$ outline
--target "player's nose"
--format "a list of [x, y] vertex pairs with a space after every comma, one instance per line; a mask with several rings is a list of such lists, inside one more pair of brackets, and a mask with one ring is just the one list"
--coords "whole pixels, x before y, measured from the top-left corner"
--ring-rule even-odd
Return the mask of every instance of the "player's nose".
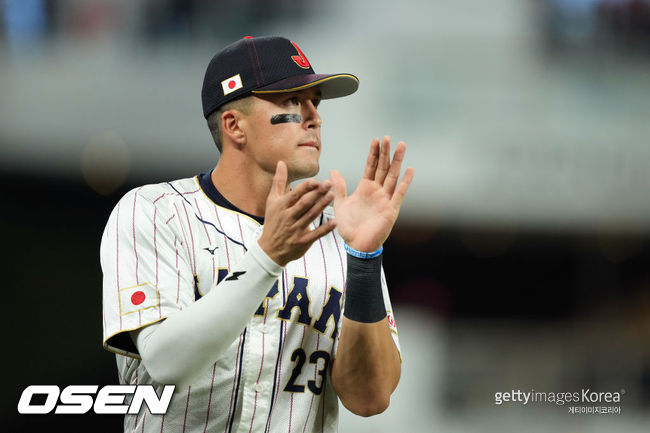
[[303, 111], [302, 116], [303, 114], [304, 123], [306, 128], [320, 127], [322, 124], [322, 119], [319, 114], [316, 105], [311, 100], [307, 100], [303, 105], [302, 103]]

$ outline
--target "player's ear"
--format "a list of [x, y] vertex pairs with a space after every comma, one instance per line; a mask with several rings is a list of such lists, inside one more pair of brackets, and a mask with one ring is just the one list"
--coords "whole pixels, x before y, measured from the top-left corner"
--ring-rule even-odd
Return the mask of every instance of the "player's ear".
[[240, 147], [244, 145], [246, 141], [245, 129], [243, 127], [243, 123], [245, 123], [245, 119], [243, 114], [237, 110], [231, 109], [223, 112], [221, 116], [221, 126], [223, 141], [228, 141], [234, 144], [238, 147]]

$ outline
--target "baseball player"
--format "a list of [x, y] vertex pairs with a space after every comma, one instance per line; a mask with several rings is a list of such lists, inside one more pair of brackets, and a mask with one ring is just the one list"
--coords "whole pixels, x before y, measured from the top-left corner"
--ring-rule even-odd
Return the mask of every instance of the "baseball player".
[[[351, 411], [364, 417], [384, 411], [399, 380], [401, 359], [398, 338], [381, 264], [383, 244], [391, 231], [414, 173], [410, 167], [399, 181], [406, 144], [398, 143], [391, 161], [389, 138], [372, 141], [361, 184], [348, 196], [345, 179], [337, 170], [324, 182], [312, 178], [319, 170], [321, 119], [317, 110], [320, 100], [345, 96], [357, 91], [358, 79], [350, 74], [315, 74], [310, 62], [297, 44], [281, 37], [243, 38], [216, 54], [207, 67], [202, 92], [203, 111], [221, 156], [214, 170], [189, 178], [136, 188], [125, 195], [112, 211], [101, 241], [101, 263], [103, 271], [103, 346], [116, 354], [120, 383], [130, 384], [177, 385], [166, 415], [153, 415], [144, 404], [139, 413], [125, 416], [124, 429], [129, 432], [337, 432], [338, 399]], [[291, 182], [307, 179], [290, 189]]]

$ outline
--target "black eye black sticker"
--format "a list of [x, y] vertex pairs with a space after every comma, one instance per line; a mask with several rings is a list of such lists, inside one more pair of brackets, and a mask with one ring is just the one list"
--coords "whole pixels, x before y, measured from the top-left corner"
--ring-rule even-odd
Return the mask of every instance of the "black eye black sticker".
[[278, 114], [271, 117], [271, 124], [288, 123], [293, 122], [298, 123], [302, 123], [302, 118], [300, 115], [296, 114]]

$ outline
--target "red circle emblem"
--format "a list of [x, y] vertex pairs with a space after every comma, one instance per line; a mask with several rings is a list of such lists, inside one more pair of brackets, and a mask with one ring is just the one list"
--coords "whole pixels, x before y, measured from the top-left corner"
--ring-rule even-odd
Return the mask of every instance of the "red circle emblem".
[[236, 82], [233, 80], [231, 80], [228, 84], [229, 89], [233, 89], [236, 85]]
[[135, 305], [139, 305], [143, 303], [146, 297], [145, 293], [141, 291], [137, 291], [132, 294], [131, 298], [131, 302]]

